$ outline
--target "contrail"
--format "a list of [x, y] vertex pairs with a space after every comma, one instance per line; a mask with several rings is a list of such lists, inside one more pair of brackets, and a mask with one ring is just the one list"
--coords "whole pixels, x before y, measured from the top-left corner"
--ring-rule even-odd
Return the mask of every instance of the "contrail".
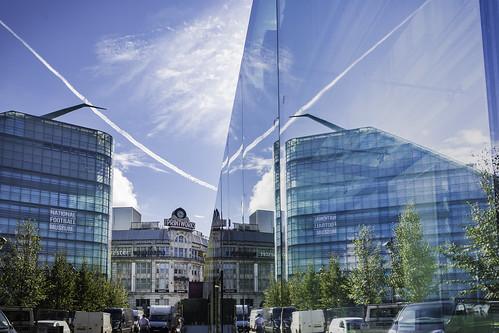
[[[322, 98], [324, 94], [332, 88], [360, 62], [364, 59], [389, 38], [410, 20], [424, 7], [432, 0], [427, 0], [416, 9], [395, 27], [353, 62], [329, 83], [325, 86], [313, 97], [293, 114], [295, 116], [303, 114], [313, 106], [316, 102]], [[245, 156], [262, 141], [272, 133], [276, 127], [276, 123], [274, 125], [248, 145], [243, 152], [243, 156]], [[297, 118], [290, 118], [280, 130], [280, 134], [284, 133], [292, 124]], [[241, 152], [237, 151], [229, 160], [235, 160]]]
[[[205, 187], [216, 192], [216, 187], [204, 181], [197, 178], [164, 159], [155, 153], [138, 141], [126, 131], [122, 129], [105, 115], [95, 108], [90, 109], [100, 118], [116, 131], [124, 137], [131, 143], [155, 160], [173, 171], [195, 183]], [[65, 78], [56, 70], [40, 55], [26, 42], [1, 20], [0, 19], [0, 24], [28, 49], [45, 67], [64, 83], [65, 86], [76, 96], [85, 103], [94, 105], [84, 96]]]

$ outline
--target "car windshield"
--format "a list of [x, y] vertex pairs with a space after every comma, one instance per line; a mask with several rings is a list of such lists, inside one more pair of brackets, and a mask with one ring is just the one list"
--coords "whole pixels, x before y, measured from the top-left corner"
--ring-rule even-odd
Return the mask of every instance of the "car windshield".
[[420, 304], [406, 307], [401, 313], [398, 319], [399, 325], [408, 324], [430, 322], [440, 322], [446, 317], [452, 316], [453, 312], [453, 305], [444, 303], [442, 304]]
[[361, 320], [351, 320], [346, 322], [347, 329], [361, 329], [363, 324], [363, 321]]
[[168, 321], [169, 319], [169, 315], [163, 314], [154, 314], [149, 317], [150, 321]]
[[390, 319], [395, 318], [397, 314], [399, 309], [397, 308], [375, 308], [370, 310], [370, 318], [373, 319]]
[[120, 309], [108, 309], [104, 311], [111, 314], [111, 318], [114, 322], [115, 321], [121, 320], [122, 316], [122, 310]]
[[50, 322], [39, 322], [37, 323], [37, 327], [53, 327], [55, 324], [55, 322], [54, 322], [48, 321]]
[[7, 317], [11, 322], [15, 322], [30, 321], [30, 315], [28, 311], [5, 311], [4, 309], [4, 312]]
[[9, 324], [8, 325], [8, 321], [4, 314], [0, 311], [0, 328], [8, 328]]

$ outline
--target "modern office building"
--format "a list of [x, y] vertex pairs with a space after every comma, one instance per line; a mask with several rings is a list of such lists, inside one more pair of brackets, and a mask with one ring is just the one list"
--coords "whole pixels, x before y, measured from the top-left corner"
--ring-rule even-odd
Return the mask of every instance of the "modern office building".
[[137, 222], [141, 222], [141, 214], [135, 208], [131, 207], [112, 207], [112, 230], [127, 230], [131, 229], [133, 223]]
[[[210, 238], [210, 245], [208, 251], [206, 270], [207, 282], [220, 284], [220, 269], [223, 268], [223, 290], [225, 299], [235, 299], [237, 304], [245, 304], [260, 308], [263, 304], [263, 293], [273, 279], [274, 257], [274, 236], [272, 232], [261, 232], [257, 223], [243, 224], [234, 223], [229, 230], [222, 219], [215, 213], [215, 218], [219, 221], [212, 223]], [[264, 230], [269, 223], [268, 219], [273, 220], [273, 215], [263, 213], [261, 219], [266, 222], [262, 224]]]
[[254, 212], [249, 216], [249, 220], [250, 224], [252, 224], [257, 225], [258, 229], [258, 231], [266, 233], [273, 233], [274, 231], [274, 213], [273, 211], [265, 210], [257, 210]]
[[[18, 224], [26, 220], [31, 220], [38, 228], [41, 239], [41, 250], [39, 261], [41, 265], [52, 264], [57, 253], [64, 254], [69, 263], [79, 267], [85, 260], [90, 266], [107, 274], [108, 264], [110, 227], [109, 222], [109, 215], [112, 178], [112, 155], [113, 141], [110, 135], [101, 131], [53, 120], [58, 114], [50, 114], [40, 117], [14, 111], [0, 113], [0, 235], [12, 240], [15, 235]], [[75, 107], [59, 111], [58, 115], [66, 113], [78, 107]]]
[[[375, 239], [380, 245], [393, 237], [394, 226], [398, 223], [399, 216], [408, 204], [414, 204], [422, 222], [425, 238], [433, 246], [443, 245], [447, 242], [463, 243], [464, 239], [464, 226], [470, 224], [470, 203], [485, 203], [485, 198], [479, 183], [479, 175], [476, 170], [416, 144], [375, 128], [368, 127], [348, 130], [339, 128], [331, 133], [289, 139], [286, 143], [286, 212], [287, 218], [285, 243], [287, 276], [306, 269], [311, 263], [317, 270], [327, 265], [331, 255], [336, 256], [345, 270], [355, 268], [356, 260], [352, 245], [360, 226], [367, 225], [373, 230]], [[441, 296], [453, 295], [459, 290], [459, 286], [441, 284]], [[439, 258], [441, 266], [439, 276], [442, 281], [453, 279], [452, 272], [446, 271], [443, 258]]]
[[184, 209], [178, 207], [170, 217], [161, 222], [130, 222], [131, 228], [127, 230], [113, 230], [112, 237], [112, 279], [121, 283], [129, 293], [129, 304], [134, 307], [146, 307], [150, 305], [174, 305], [180, 300], [188, 297], [188, 293], [195, 283], [203, 281], [205, 255], [208, 243], [208, 239], [198, 231], [195, 230], [195, 223], [189, 219]]

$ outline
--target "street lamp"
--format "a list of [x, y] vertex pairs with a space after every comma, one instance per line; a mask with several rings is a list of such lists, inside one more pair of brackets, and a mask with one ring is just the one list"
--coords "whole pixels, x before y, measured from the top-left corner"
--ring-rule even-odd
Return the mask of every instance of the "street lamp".
[[[393, 272], [393, 266], [394, 260], [393, 262], [394, 247], [393, 238], [392, 236], [389, 240], [383, 243], [382, 244], [383, 247], [386, 248], [390, 256], [390, 263], [392, 274]], [[390, 283], [391, 287], [391, 300], [393, 304], [395, 300], [395, 289], [392, 283]]]

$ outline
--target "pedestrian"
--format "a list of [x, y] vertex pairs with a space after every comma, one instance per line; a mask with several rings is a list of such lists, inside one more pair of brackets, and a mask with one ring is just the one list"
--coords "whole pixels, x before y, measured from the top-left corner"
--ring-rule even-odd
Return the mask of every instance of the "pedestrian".
[[263, 333], [264, 331], [264, 320], [261, 314], [259, 313], [256, 318], [255, 321], [255, 323], [256, 333]]
[[150, 329], [150, 325], [149, 321], [145, 315], [144, 313], [139, 321], [139, 325], [140, 333], [149, 333]]

